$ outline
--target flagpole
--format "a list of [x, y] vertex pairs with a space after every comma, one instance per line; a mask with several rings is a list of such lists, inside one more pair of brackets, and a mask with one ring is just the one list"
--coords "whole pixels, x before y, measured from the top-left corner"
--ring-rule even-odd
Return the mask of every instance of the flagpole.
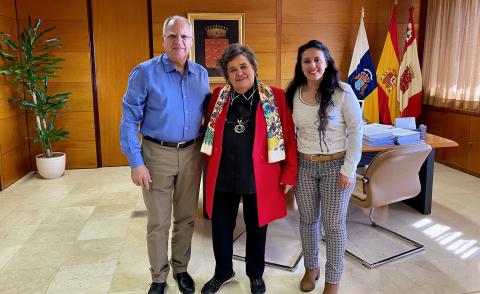
[[364, 19], [364, 12], [365, 0], [362, 0], [361, 14], [361, 18]]

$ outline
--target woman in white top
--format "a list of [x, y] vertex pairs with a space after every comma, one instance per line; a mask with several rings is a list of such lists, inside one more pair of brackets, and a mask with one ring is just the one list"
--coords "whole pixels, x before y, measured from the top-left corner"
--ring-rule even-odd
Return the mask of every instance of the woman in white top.
[[309, 292], [315, 288], [315, 282], [319, 277], [318, 246], [322, 224], [326, 241], [327, 259], [325, 269], [325, 284], [324, 293], [337, 293], [343, 269], [343, 259], [346, 241], [346, 215], [350, 196], [355, 184], [355, 171], [361, 155], [362, 135], [362, 117], [359, 103], [350, 86], [338, 80], [338, 72], [327, 47], [320, 41], [312, 40], [299, 47], [294, 77], [286, 91], [287, 102], [293, 110], [293, 119], [296, 129], [298, 152], [299, 150], [298, 183], [294, 191], [300, 214], [300, 231], [304, 256], [305, 274], [300, 283], [300, 290]]

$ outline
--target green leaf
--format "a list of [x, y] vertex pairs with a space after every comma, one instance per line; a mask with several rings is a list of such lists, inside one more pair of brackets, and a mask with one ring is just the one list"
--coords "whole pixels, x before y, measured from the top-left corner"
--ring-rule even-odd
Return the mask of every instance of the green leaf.
[[19, 50], [18, 49], [18, 48], [13, 42], [8, 39], [2, 39], [1, 41], [11, 49], [15, 51]]
[[58, 38], [50, 38], [52, 39], [48, 39], [43, 42], [46, 43], [60, 42], [60, 39]]
[[[39, 18], [36, 23], [34, 29], [34, 31], [38, 31], [38, 29], [41, 25], [43, 23], [42, 19]], [[29, 25], [31, 28], [31, 23]], [[30, 16], [29, 19], [30, 21]]]
[[0, 57], [11, 61], [15, 61], [17, 60], [17, 56], [7, 53], [2, 51], [1, 53], [0, 51]]
[[53, 30], [56, 27], [52, 27], [47, 29], [46, 29], [37, 34], [36, 35], [34, 38], [35, 41], [39, 39], [42, 36], [47, 33]]

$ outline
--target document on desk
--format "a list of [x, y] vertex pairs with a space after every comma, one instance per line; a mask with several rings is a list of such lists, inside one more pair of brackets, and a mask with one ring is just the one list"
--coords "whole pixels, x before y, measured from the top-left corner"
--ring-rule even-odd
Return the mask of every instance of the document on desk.
[[364, 126], [363, 133], [363, 144], [367, 146], [390, 146], [394, 145], [394, 137], [392, 133], [393, 126], [381, 124], [374, 123], [370, 124]]
[[416, 128], [416, 122], [415, 117], [403, 117], [399, 118], [396, 118], [395, 121], [395, 127], [398, 128], [410, 130], [415, 130]]
[[394, 135], [395, 139], [395, 143], [400, 145], [409, 144], [420, 142], [420, 133], [416, 131], [409, 130], [401, 128], [393, 128], [392, 131], [393, 136]]

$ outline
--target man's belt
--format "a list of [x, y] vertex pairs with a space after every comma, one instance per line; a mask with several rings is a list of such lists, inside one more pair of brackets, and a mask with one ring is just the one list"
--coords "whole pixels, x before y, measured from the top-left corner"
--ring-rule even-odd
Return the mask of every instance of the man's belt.
[[331, 154], [309, 154], [301, 153], [300, 151], [300, 155], [307, 159], [311, 161], [324, 161], [336, 159], [343, 157], [346, 153], [346, 151], [343, 151], [339, 152]]
[[183, 142], [173, 143], [175, 142], [169, 142], [160, 140], [147, 136], [142, 137], [147, 140], [158, 144], [162, 146], [176, 148], [176, 149], [180, 149], [185, 148], [191, 145], [200, 139], [200, 137], [189, 141]]

